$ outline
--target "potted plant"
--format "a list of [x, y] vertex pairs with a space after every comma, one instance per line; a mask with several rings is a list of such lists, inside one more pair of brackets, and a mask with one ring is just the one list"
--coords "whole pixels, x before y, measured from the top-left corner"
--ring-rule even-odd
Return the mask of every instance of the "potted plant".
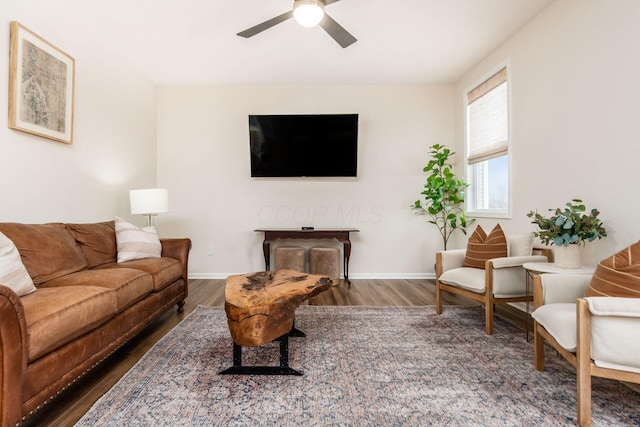
[[450, 157], [455, 154], [443, 145], [436, 144], [430, 147], [430, 158], [423, 171], [429, 174], [426, 180], [422, 194], [424, 200], [418, 199], [411, 207], [417, 215], [426, 215], [431, 218], [428, 222], [437, 226], [442, 237], [444, 250], [448, 249], [447, 244], [453, 232], [460, 229], [466, 236], [466, 227], [476, 219], [467, 220], [463, 209], [464, 199], [464, 190], [470, 185], [456, 177], [449, 162]]
[[531, 222], [537, 225], [539, 229], [535, 234], [546, 245], [557, 245], [554, 253], [556, 266], [563, 268], [580, 268], [579, 248], [589, 242], [606, 237], [607, 233], [602, 221], [597, 217], [600, 213], [597, 209], [593, 209], [587, 214], [587, 210], [581, 199], [572, 199], [564, 209], [558, 208], [548, 210], [554, 212], [548, 219], [537, 212], [531, 211], [526, 216], [535, 219]]

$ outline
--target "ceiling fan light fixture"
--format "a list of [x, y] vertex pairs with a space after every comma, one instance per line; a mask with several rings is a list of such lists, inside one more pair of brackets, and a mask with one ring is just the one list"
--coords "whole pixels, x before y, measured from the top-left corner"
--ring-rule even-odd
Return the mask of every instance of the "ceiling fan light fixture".
[[294, 18], [302, 27], [310, 28], [318, 25], [324, 16], [324, 3], [320, 0], [294, 0]]

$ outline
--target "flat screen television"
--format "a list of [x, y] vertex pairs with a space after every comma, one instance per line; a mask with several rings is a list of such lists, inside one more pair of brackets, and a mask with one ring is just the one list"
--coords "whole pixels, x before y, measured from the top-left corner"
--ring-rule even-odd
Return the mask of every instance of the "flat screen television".
[[358, 114], [322, 114], [320, 115], [249, 115], [251, 170], [251, 177], [357, 177]]

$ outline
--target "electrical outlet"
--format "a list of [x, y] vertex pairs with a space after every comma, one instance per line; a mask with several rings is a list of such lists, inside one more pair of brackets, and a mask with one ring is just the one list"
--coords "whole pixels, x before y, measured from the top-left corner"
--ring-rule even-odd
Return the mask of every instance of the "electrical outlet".
[[209, 245], [207, 249], [207, 255], [209, 256], [213, 256], [214, 254], [214, 249], [213, 245]]

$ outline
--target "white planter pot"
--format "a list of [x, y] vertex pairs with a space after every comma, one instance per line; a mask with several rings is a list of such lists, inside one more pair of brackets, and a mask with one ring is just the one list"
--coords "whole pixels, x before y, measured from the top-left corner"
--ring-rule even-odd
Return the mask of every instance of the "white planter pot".
[[554, 250], [554, 265], [559, 268], [577, 269], [581, 267], [581, 245], [575, 244], [571, 244], [568, 246], [556, 246]]

